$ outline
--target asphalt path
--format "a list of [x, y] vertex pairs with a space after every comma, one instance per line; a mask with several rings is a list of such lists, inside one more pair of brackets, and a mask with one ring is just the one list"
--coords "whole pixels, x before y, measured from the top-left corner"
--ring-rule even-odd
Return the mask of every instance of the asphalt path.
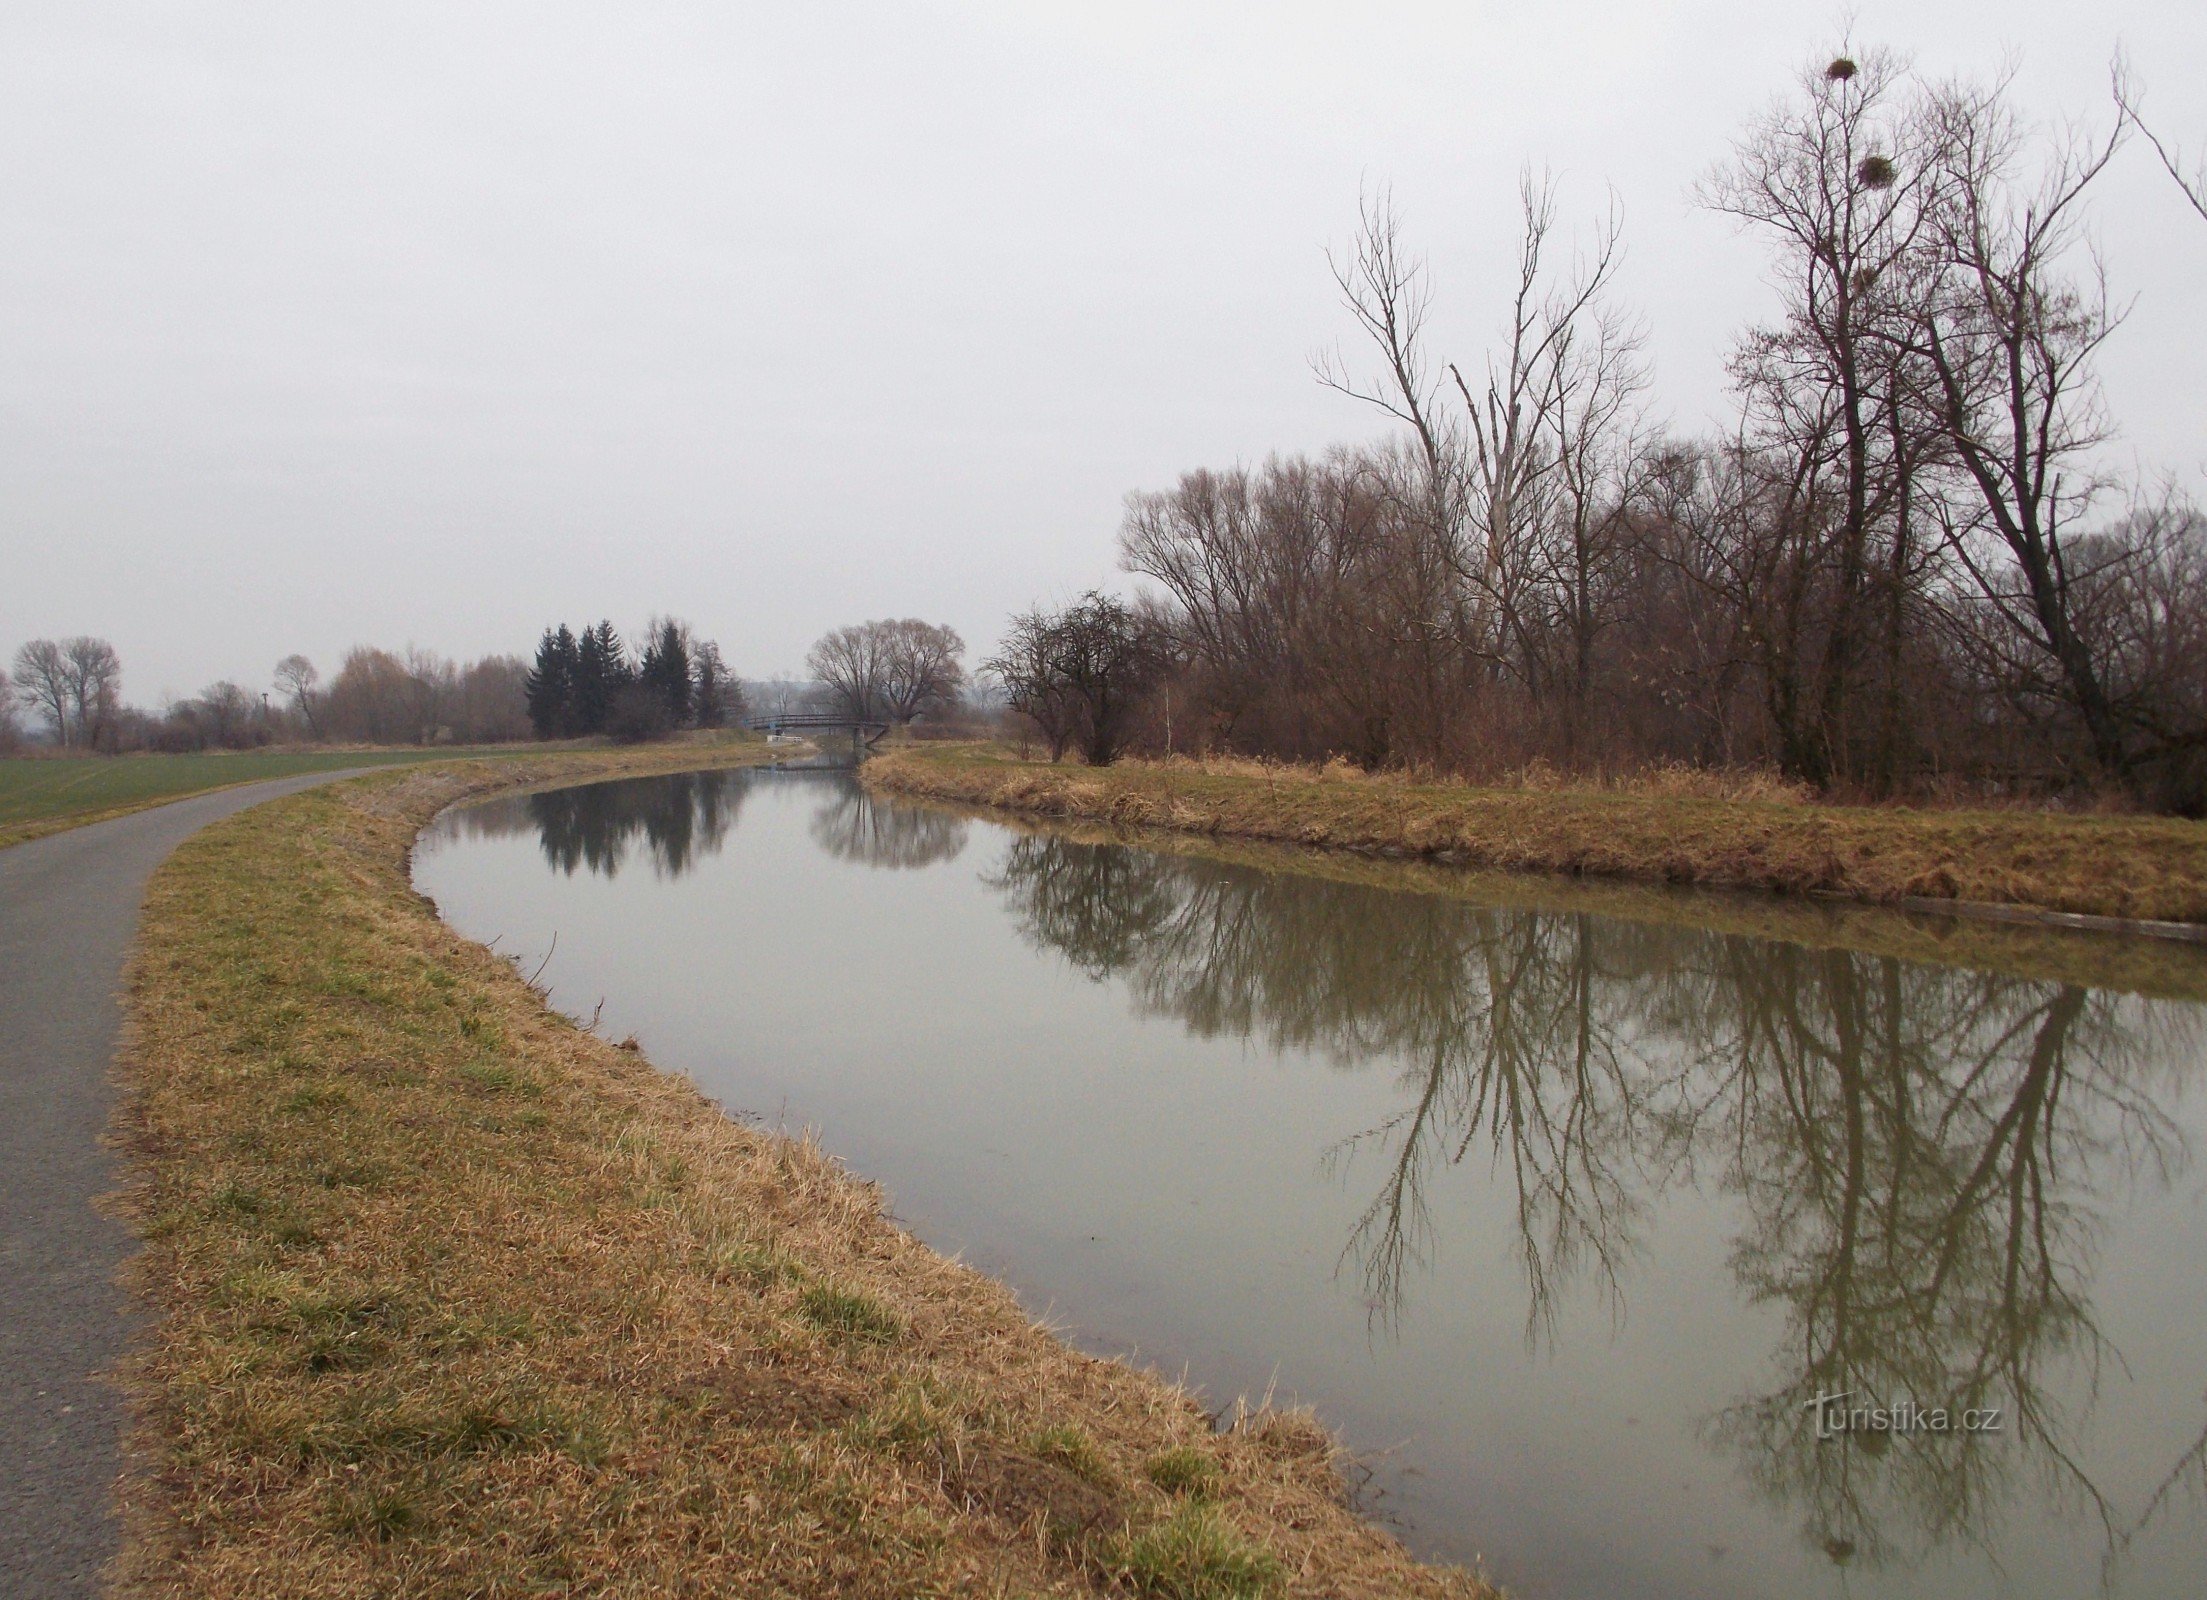
[[125, 1348], [135, 1314], [116, 1277], [131, 1247], [126, 1229], [94, 1208], [117, 1185], [117, 1162], [100, 1144], [116, 1097], [111, 1075], [121, 1022], [120, 979], [149, 876], [179, 843], [206, 824], [278, 796], [358, 773], [339, 771], [265, 781], [204, 794], [0, 850], [0, 1597], [23, 1600], [96, 1595], [120, 1540], [115, 1499], [126, 1416], [122, 1396], [105, 1377]]

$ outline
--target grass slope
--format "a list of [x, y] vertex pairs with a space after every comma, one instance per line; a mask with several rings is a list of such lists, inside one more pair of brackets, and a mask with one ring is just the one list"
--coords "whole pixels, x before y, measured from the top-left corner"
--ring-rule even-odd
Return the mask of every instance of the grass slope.
[[0, 847], [220, 787], [305, 773], [450, 759], [459, 754], [530, 754], [527, 746], [503, 750], [433, 750], [267, 751], [158, 755], [0, 758]]
[[512, 966], [451, 932], [408, 886], [405, 855], [420, 825], [463, 794], [583, 773], [589, 757], [394, 773], [277, 802], [197, 835], [154, 877], [133, 972], [120, 1139], [133, 1168], [126, 1206], [146, 1244], [135, 1277], [160, 1313], [128, 1375], [140, 1419], [120, 1591], [127, 1596], [1148, 1594], [1190, 1600], [1259, 1595], [1481, 1595], [1473, 1579], [1420, 1567], [1346, 1508], [1330, 1440], [1305, 1417], [1255, 1414], [1219, 1435], [1185, 1394], [1146, 1374], [1078, 1354], [1030, 1321], [1005, 1289], [929, 1251], [890, 1222], [879, 1197], [808, 1145], [732, 1122], [691, 1088], [548, 1011]]
[[1129, 762], [1098, 770], [1020, 761], [987, 747], [898, 750], [866, 764], [864, 781], [887, 791], [1028, 813], [1222, 837], [1430, 858], [1456, 864], [1740, 889], [1827, 893], [1883, 902], [1918, 899], [1973, 902], [2112, 917], [2207, 923], [2207, 824], [2174, 819], [1826, 805], [1779, 797], [1742, 798], [1675, 788], [1476, 787], [1241, 763]]

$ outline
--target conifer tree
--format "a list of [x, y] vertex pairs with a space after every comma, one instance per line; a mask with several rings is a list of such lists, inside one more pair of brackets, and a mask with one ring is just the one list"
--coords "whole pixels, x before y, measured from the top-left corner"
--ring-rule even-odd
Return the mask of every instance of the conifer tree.
[[684, 628], [672, 619], [660, 623], [645, 646], [639, 681], [663, 703], [673, 726], [686, 726], [691, 716], [691, 655]]
[[609, 619], [585, 630], [578, 644], [573, 700], [575, 733], [587, 735], [603, 733], [614, 695], [632, 680], [624, 646]]
[[574, 699], [578, 646], [574, 635], [564, 623], [555, 629], [547, 629], [540, 642], [532, 668], [526, 680], [526, 702], [530, 721], [537, 737], [544, 739], [566, 736], [574, 731]]

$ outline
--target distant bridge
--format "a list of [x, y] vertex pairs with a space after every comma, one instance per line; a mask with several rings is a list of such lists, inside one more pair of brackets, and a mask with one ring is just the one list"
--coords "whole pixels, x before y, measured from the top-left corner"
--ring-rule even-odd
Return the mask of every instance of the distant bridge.
[[757, 713], [743, 718], [746, 729], [771, 735], [802, 734], [849, 731], [855, 746], [875, 744], [888, 730], [891, 723], [879, 717], [856, 717], [846, 712], [806, 710], [800, 711]]

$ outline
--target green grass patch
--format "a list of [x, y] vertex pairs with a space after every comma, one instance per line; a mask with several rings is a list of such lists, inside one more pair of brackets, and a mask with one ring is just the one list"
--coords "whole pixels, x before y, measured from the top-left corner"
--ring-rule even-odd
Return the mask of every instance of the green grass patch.
[[865, 1293], [828, 1284], [814, 1284], [803, 1291], [798, 1302], [801, 1313], [810, 1324], [833, 1335], [870, 1343], [887, 1343], [897, 1338], [905, 1329], [901, 1318], [877, 1300]]
[[1153, 1457], [1145, 1466], [1145, 1474], [1154, 1485], [1172, 1495], [1193, 1498], [1206, 1498], [1217, 1489], [1220, 1479], [1218, 1464], [1205, 1452], [1192, 1446], [1182, 1446]]
[[1167, 1520], [1119, 1542], [1110, 1564], [1116, 1577], [1137, 1593], [1173, 1600], [1260, 1600], [1279, 1591], [1285, 1578], [1279, 1562], [1267, 1552], [1247, 1543], [1210, 1507], [1187, 1502]]
[[1109, 1490], [1116, 1486], [1117, 1476], [1091, 1436], [1081, 1427], [1069, 1425], [1057, 1425], [1045, 1429], [1034, 1436], [1030, 1446], [1038, 1457], [1063, 1467], [1097, 1488]]

